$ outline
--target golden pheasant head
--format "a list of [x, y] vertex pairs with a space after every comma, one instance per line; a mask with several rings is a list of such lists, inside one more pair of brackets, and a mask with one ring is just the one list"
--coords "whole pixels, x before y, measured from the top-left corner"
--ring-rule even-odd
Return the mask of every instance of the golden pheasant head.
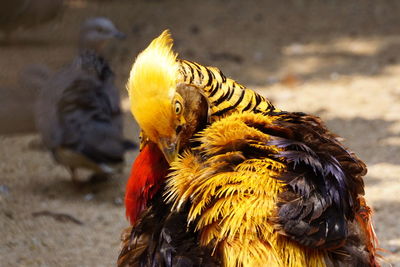
[[160, 36], [153, 40], [147, 48], [139, 54], [135, 61], [131, 70], [127, 86], [132, 113], [145, 135], [151, 141], [157, 144], [167, 160], [170, 162], [174, 160], [179, 152], [180, 136], [185, 128], [186, 122], [184, 109], [185, 105], [184, 100], [179, 92], [177, 92], [178, 84], [179, 63], [177, 60], [177, 54], [172, 51], [172, 47], [173, 41], [168, 30], [165, 30]]

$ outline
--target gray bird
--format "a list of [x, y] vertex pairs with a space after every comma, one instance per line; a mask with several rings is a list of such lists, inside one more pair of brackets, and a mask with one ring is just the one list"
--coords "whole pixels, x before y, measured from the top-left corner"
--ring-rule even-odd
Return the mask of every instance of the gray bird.
[[70, 65], [64, 68], [46, 81], [39, 94], [36, 109], [36, 124], [44, 144], [53, 154], [56, 161], [65, 166], [70, 170], [73, 182], [79, 181], [75, 171], [82, 168], [90, 170], [94, 173], [93, 177], [105, 177], [110, 176], [121, 171], [125, 151], [135, 145], [124, 139], [122, 132], [122, 114], [120, 106], [119, 90], [114, 86], [114, 75], [103, 54], [108, 41], [115, 38], [120, 39], [126, 37], [114, 25], [109, 19], [99, 17], [87, 20], [83, 25], [80, 33], [79, 54]]
[[0, 30], [4, 32], [5, 38], [7, 40], [9, 40], [11, 33], [16, 30], [20, 28], [28, 28], [36, 26], [50, 21], [57, 17], [61, 13], [63, 8], [63, 4], [64, 0], [0, 0]]

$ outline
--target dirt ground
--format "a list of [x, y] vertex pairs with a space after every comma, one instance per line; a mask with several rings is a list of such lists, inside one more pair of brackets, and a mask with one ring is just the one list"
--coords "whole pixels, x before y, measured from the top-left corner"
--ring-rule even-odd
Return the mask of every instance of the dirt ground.
[[[120, 232], [127, 224], [122, 203], [126, 179], [136, 152], [127, 154], [124, 175], [104, 183], [78, 187], [73, 185], [66, 170], [55, 164], [48, 153], [35, 147], [40, 137], [33, 132], [31, 107], [34, 99], [28, 89], [21, 87], [20, 71], [28, 64], [42, 63], [55, 70], [70, 61], [76, 50], [76, 38], [80, 23], [87, 17], [98, 15], [110, 17], [129, 37], [124, 43], [117, 44], [113, 65], [118, 78], [117, 82], [125, 97], [124, 84], [136, 54], [165, 28], [170, 28], [175, 40], [175, 47], [181, 57], [221, 68], [225, 74], [258, 91], [269, 98], [281, 109], [311, 113], [321, 116], [333, 131], [345, 138], [345, 143], [367, 163], [369, 171], [365, 179], [367, 200], [375, 211], [374, 221], [381, 247], [387, 251], [384, 255], [393, 266], [400, 266], [400, 115], [400, 2], [395, 0], [376, 1], [372, 0], [342, 1], [329, 0], [253, 1], [228, 0], [180, 1], [176, 0], [126, 1], [119, 0], [87, 1], [69, 0], [62, 18], [34, 29], [17, 31], [11, 45], [0, 44], [0, 94], [1, 98], [0, 143], [0, 266], [114, 266], [118, 254]], [[126, 136], [137, 140], [137, 127], [127, 111], [125, 128]], [[46, 212], [57, 212], [65, 215], [57, 217], [46, 216]], [[122, 105], [128, 110], [125, 98]]]

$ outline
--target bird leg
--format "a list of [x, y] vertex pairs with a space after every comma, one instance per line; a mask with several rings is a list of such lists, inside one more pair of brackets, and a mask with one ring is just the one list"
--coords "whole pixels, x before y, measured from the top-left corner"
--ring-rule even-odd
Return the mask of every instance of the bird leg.
[[95, 184], [97, 183], [101, 183], [107, 181], [109, 177], [107, 174], [103, 173], [95, 173], [91, 175], [89, 179], [89, 183]]
[[69, 167], [68, 169], [71, 175], [72, 182], [75, 184], [78, 184], [79, 182], [76, 170], [75, 168]]

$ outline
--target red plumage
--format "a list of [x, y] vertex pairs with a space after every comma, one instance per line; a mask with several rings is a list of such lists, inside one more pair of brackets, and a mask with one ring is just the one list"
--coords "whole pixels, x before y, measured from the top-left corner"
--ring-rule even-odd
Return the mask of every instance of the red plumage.
[[366, 236], [366, 246], [370, 254], [370, 266], [377, 267], [381, 266], [376, 259], [379, 258], [383, 258], [381, 255], [377, 254], [377, 250], [383, 250], [379, 248], [378, 240], [375, 233], [372, 223], [372, 208], [368, 207], [364, 198], [365, 197], [359, 197], [360, 203], [360, 208], [355, 217], [364, 233]]
[[152, 143], [147, 143], [137, 157], [132, 167], [131, 173], [126, 188], [125, 199], [126, 215], [132, 225], [134, 225], [140, 214], [146, 207], [148, 201], [156, 194], [164, 180], [165, 176], [167, 175], [169, 166], [162, 153], [156, 144]]

